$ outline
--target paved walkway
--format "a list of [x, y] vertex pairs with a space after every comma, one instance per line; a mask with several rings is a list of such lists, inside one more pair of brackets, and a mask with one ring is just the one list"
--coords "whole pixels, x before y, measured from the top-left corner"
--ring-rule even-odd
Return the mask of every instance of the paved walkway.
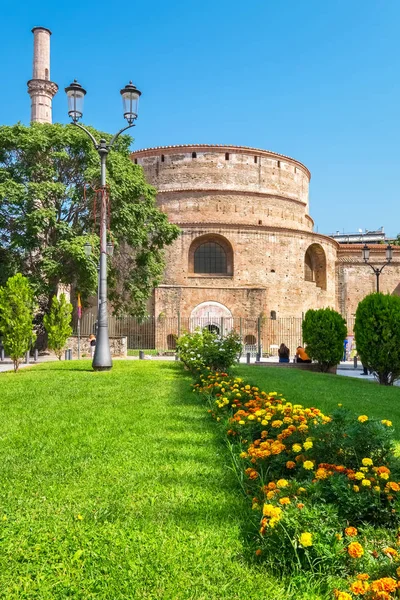
[[[33, 366], [45, 362], [52, 362], [58, 360], [54, 355], [48, 355], [44, 356], [40, 356], [36, 363], [31, 357], [29, 364], [22, 362], [19, 368], [27, 367], [28, 366]], [[13, 366], [13, 362], [8, 357], [4, 361], [0, 361], [0, 372], [12, 371], [14, 367]]]

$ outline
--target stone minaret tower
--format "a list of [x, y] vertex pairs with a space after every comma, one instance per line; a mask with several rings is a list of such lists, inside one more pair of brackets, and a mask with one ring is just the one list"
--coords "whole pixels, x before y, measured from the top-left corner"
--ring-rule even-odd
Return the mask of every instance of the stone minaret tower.
[[52, 99], [58, 90], [58, 86], [54, 83], [50, 81], [50, 40], [51, 32], [48, 28], [36, 27], [32, 29], [34, 36], [33, 78], [28, 83], [28, 92], [31, 98], [31, 122], [52, 123]]

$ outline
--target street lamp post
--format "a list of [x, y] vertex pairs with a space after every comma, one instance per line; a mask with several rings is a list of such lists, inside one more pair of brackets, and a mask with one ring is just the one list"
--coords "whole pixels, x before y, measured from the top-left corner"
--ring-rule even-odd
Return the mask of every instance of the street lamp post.
[[375, 267], [369, 262], [370, 252], [369, 247], [365, 244], [362, 249], [362, 257], [365, 263], [369, 265], [375, 273], [376, 279], [376, 290], [379, 294], [379, 279], [380, 275], [385, 267], [392, 261], [392, 247], [389, 243], [386, 248], [386, 262], [380, 267]]
[[108, 143], [103, 138], [98, 142], [90, 132], [78, 122], [83, 114], [83, 103], [86, 92], [75, 79], [65, 90], [68, 98], [68, 113], [72, 120], [72, 124], [76, 125], [90, 137], [100, 157], [101, 169], [101, 201], [100, 224], [100, 261], [98, 291], [98, 325], [95, 352], [92, 364], [94, 370], [111, 370], [112, 362], [109, 342], [107, 302], [107, 254], [113, 253], [110, 249], [111, 244], [107, 242], [107, 217], [106, 194], [106, 165], [107, 157], [114, 143], [121, 133], [134, 126], [138, 111], [138, 103], [141, 93], [131, 82], [120, 91], [123, 101], [124, 117], [129, 124], [116, 133]]

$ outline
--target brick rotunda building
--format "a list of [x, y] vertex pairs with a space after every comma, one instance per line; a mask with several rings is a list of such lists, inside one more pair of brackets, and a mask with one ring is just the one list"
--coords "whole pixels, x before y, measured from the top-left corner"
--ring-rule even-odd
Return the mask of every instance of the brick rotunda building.
[[310, 172], [301, 162], [286, 156], [263, 150], [244, 147], [205, 145], [187, 145], [152, 148], [133, 152], [132, 160], [143, 167], [147, 180], [158, 189], [158, 205], [181, 230], [181, 235], [167, 251], [167, 264], [163, 283], [154, 292], [154, 315], [175, 316], [178, 312], [184, 317], [231, 316], [253, 318], [261, 314], [270, 317], [299, 317], [310, 307], [336, 306], [336, 284], [335, 267], [339, 244], [331, 238], [313, 232], [313, 221], [309, 214], [309, 193]]

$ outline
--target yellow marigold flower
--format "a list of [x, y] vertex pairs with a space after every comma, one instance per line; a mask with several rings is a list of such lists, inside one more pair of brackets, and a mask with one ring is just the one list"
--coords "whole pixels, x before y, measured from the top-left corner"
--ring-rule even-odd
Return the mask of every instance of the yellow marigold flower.
[[308, 460], [303, 463], [303, 465], [304, 469], [308, 470], [312, 470], [314, 466], [313, 462]]
[[382, 420], [381, 423], [389, 427], [393, 426], [392, 425], [392, 421], [388, 420]]
[[279, 520], [279, 518], [273, 517], [272, 517], [269, 522], [269, 524], [268, 522], [269, 527], [274, 528], [276, 524]]
[[302, 448], [303, 447], [299, 444], [293, 444], [292, 449], [295, 453], [301, 452]]
[[355, 477], [357, 480], [361, 480], [365, 478], [365, 474], [362, 472], [359, 471], [355, 473]]
[[363, 458], [362, 461], [363, 466], [365, 466], [365, 467], [373, 465], [373, 462], [371, 458]]
[[270, 500], [274, 498], [276, 492], [274, 491], [271, 491], [267, 492], [266, 496], [268, 500]]
[[374, 491], [379, 492], [381, 491], [379, 486], [375, 486], [373, 487]]
[[244, 425], [245, 423], [245, 421], [244, 420], [240, 420], [239, 423], [240, 425]]
[[389, 474], [385, 472], [383, 472], [379, 474], [380, 478], [385, 480], [389, 479]]
[[358, 535], [358, 532], [357, 528], [350, 526], [352, 527], [347, 527], [345, 530], [345, 535], [349, 537], [354, 537]]
[[367, 421], [368, 421], [368, 416], [366, 415], [361, 415], [358, 417], [358, 421], [362, 423], [363, 423]]
[[360, 467], [360, 469], [358, 469], [364, 473], [368, 472], [369, 468], [368, 470], [368, 467]]
[[359, 558], [364, 555], [364, 550], [362, 546], [357, 542], [351, 542], [349, 545], [347, 550], [349, 555], [353, 558]]
[[312, 546], [312, 534], [308, 532], [305, 532], [300, 535], [299, 540], [300, 544], [304, 547], [307, 547]]
[[361, 483], [362, 485], [362, 486], [366, 487], [370, 487], [371, 485], [371, 481], [367, 479], [363, 479]]
[[264, 504], [263, 511], [263, 515], [267, 517], [279, 519], [280, 518], [282, 513], [282, 509], [271, 504]]
[[307, 441], [303, 444], [303, 448], [306, 450], [308, 450], [312, 448], [313, 447], [313, 443], [311, 441]]
[[276, 483], [277, 487], [279, 488], [283, 488], [288, 486], [289, 484], [287, 480], [283, 479], [279, 479]]
[[299, 487], [297, 491], [298, 494], [305, 493], [306, 491], [307, 490], [303, 487]]
[[303, 432], [308, 431], [308, 426], [306, 424], [302, 423], [298, 428], [298, 431]]
[[272, 424], [271, 422], [272, 427], [277, 428], [281, 427], [283, 423], [283, 421], [279, 420], [274, 420], [273, 422], [272, 420]]
[[78, 519], [76, 520], [83, 520], [83, 516], [80, 514], [78, 514], [76, 518]]
[[343, 592], [339, 591], [336, 595], [336, 600], [352, 600], [351, 596], [347, 592]]
[[283, 497], [279, 499], [279, 503], [282, 505], [287, 505], [291, 503], [290, 498], [288, 497]]
[[268, 420], [267, 422], [265, 419], [261, 421], [261, 425], [264, 426], [266, 426], [268, 424]]
[[358, 493], [360, 489], [358, 485], [353, 485], [353, 491], [357, 493], [357, 491]]

